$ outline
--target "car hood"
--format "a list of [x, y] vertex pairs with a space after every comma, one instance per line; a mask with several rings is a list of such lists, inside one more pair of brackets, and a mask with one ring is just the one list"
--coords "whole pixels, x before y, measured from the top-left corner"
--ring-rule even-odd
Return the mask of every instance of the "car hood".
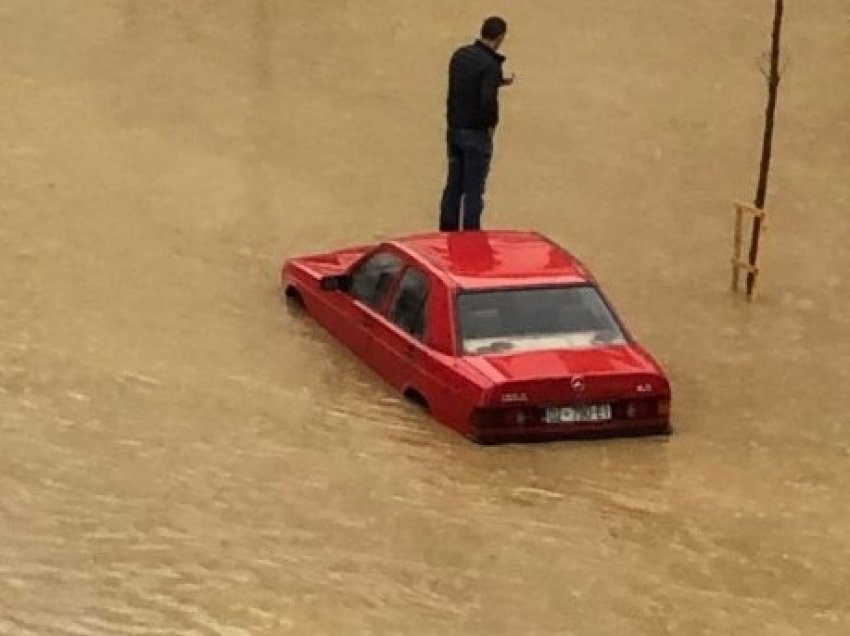
[[303, 268], [319, 277], [326, 275], [340, 274], [344, 272], [371, 247], [369, 246], [358, 246], [352, 248], [326, 253], [294, 257], [287, 261], [286, 266], [296, 265]]

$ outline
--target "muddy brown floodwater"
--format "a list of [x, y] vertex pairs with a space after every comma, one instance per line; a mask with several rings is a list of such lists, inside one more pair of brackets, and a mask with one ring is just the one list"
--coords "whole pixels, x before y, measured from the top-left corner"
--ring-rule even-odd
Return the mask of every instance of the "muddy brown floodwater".
[[[393, 2], [389, 0], [2, 0], [0, 12], [0, 634], [304, 634], [845, 635], [850, 633], [850, 406], [850, 64], [850, 5], [844, 0], [788, 3], [784, 44], [790, 55], [780, 95], [760, 298], [751, 305], [728, 292], [733, 200], [753, 196], [766, 91], [757, 58], [769, 47], [771, 0], [586, 0]], [[485, 225], [540, 229], [573, 250], [595, 270], [627, 322], [668, 369], [674, 388], [675, 435], [666, 438], [478, 448], [405, 403], [311, 321], [286, 311], [277, 288], [279, 263], [287, 256], [433, 228], [443, 173], [443, 105], [446, 59], [491, 10], [505, 13], [511, 28], [505, 51], [518, 82], [505, 91]]]

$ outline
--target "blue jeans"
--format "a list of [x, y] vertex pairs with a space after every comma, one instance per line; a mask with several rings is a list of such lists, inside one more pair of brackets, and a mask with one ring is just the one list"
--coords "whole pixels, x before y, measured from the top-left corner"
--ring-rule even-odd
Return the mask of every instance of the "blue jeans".
[[463, 215], [462, 230], [479, 230], [486, 182], [489, 171], [493, 148], [491, 136], [487, 130], [463, 129], [449, 129], [447, 133], [448, 167], [448, 174], [441, 202], [440, 231], [456, 231], [461, 229], [460, 215], [461, 199], [463, 200]]

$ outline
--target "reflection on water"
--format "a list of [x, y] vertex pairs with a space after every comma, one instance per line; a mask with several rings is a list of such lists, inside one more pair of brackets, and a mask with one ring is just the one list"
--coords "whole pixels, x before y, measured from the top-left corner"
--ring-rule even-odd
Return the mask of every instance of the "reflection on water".
[[[668, 438], [478, 448], [406, 403], [305, 315], [283, 309], [276, 280], [283, 257], [433, 228], [442, 171], [442, 96], [446, 55], [491, 8], [440, 2], [401, 8], [386, 1], [337, 9], [308, 3], [108, 0], [57, 13], [50, 4], [10, 0], [0, 8], [0, 106], [0, 383], [0, 634], [486, 633], [491, 634], [847, 634], [850, 507], [842, 491], [850, 460], [850, 435], [842, 402], [850, 358], [845, 202], [850, 135], [842, 119], [847, 95], [820, 86], [848, 86], [843, 5], [837, 0], [796, 8], [787, 43], [802, 59], [781, 100], [771, 200], [776, 211], [765, 244], [763, 295], [753, 306], [727, 295], [725, 259], [731, 236], [729, 201], [749, 189], [760, 130], [761, 79], [749, 64], [761, 45], [751, 37], [764, 3], [707, 2], [686, 11], [649, 3], [572, 2], [569, 19], [555, 0], [511, 8], [510, 55], [523, 79], [505, 99], [485, 224], [540, 229], [570, 248], [596, 272], [623, 317], [671, 373], [676, 434]], [[477, 269], [496, 267], [485, 240], [467, 246]], [[665, 25], [665, 37], [638, 27], [643, 19]]]

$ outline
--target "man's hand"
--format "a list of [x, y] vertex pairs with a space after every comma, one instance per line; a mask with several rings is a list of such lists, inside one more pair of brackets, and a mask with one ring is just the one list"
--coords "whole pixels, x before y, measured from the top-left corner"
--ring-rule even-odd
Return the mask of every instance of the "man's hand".
[[501, 83], [502, 86], [510, 86], [514, 81], [516, 76], [515, 73], [511, 73], [509, 77], [503, 77]]

